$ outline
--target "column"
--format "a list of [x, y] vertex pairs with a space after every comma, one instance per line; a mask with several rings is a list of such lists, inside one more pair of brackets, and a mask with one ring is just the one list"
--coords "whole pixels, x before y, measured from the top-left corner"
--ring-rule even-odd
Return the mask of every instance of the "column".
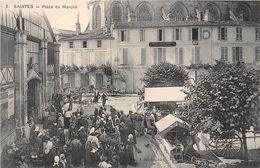
[[59, 58], [60, 52], [60, 44], [59, 44], [55, 42], [54, 45], [54, 60], [55, 58], [54, 67], [55, 78], [54, 89], [54, 93], [56, 93], [59, 89], [60, 91], [60, 86], [61, 82], [60, 79], [61, 81], [60, 74], [60, 66], [59, 68], [60, 62], [60, 56]]
[[27, 112], [27, 87], [28, 89], [27, 79], [27, 38], [26, 34], [22, 31], [18, 31], [15, 36], [16, 41], [15, 46], [15, 81], [16, 85], [15, 98], [15, 111], [16, 127], [19, 127], [23, 125], [27, 122], [28, 113]]
[[42, 110], [44, 106], [45, 108], [47, 101], [47, 42], [46, 40], [42, 40], [40, 43], [39, 59], [40, 65], [40, 72], [42, 75], [42, 79], [41, 88], [40, 86], [39, 90], [41, 93], [41, 95], [39, 107], [38, 109], [40, 110], [39, 112], [39, 116], [42, 116]]

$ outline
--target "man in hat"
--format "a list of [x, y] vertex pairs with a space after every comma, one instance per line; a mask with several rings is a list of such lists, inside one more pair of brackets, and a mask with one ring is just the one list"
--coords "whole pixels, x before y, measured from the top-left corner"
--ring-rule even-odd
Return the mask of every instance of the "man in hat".
[[71, 142], [71, 161], [73, 166], [79, 166], [81, 163], [81, 152], [80, 154], [82, 144], [81, 144], [80, 140], [76, 139], [78, 138], [73, 138], [73, 140]]
[[59, 129], [60, 128], [64, 128], [64, 118], [61, 113], [58, 113], [58, 121], [57, 121]]

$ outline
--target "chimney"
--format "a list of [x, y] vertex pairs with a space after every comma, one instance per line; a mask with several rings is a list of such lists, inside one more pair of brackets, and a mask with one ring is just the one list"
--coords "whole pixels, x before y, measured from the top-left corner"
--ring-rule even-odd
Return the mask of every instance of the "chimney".
[[81, 27], [79, 21], [79, 13], [77, 16], [76, 30], [76, 35], [79, 35], [81, 32]]

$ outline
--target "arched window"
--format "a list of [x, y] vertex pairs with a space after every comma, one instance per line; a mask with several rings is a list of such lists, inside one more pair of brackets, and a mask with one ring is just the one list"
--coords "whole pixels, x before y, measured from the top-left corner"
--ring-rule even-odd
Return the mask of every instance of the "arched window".
[[93, 28], [96, 29], [101, 28], [101, 10], [99, 5], [95, 7], [94, 10], [93, 15], [94, 13], [93, 18]]
[[250, 12], [251, 14], [251, 11], [249, 7], [244, 3], [239, 3], [235, 9], [235, 13], [237, 17], [241, 20], [246, 21], [250, 21], [251, 16]]
[[137, 21], [152, 21], [153, 19], [153, 10], [151, 5], [146, 2], [143, 2], [137, 6], [136, 13], [137, 17]]
[[121, 22], [122, 20], [122, 12], [121, 7], [119, 3], [114, 3], [112, 6], [112, 21], [115, 22]]
[[215, 4], [211, 3], [209, 3], [205, 8], [204, 12], [206, 10], [210, 11], [209, 12], [208, 19], [210, 21], [216, 21], [220, 20], [221, 16], [221, 13], [219, 9]]
[[181, 21], [185, 20], [188, 16], [188, 11], [186, 7], [181, 3], [178, 3], [178, 2], [174, 4], [171, 9], [171, 14], [170, 16], [171, 20], [177, 21]]

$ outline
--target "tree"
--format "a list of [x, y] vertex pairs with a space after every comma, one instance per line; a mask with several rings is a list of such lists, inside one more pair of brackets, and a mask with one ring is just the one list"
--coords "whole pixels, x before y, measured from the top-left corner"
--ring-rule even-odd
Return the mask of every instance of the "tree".
[[175, 65], [165, 62], [159, 64], [153, 65], [145, 72], [145, 75], [143, 79], [144, 82], [146, 87], [164, 87], [179, 86], [183, 86], [185, 82], [189, 80], [188, 72], [183, 68], [179, 66]]
[[200, 79], [196, 85], [189, 85], [188, 88], [189, 111], [191, 118], [192, 116], [193, 125], [203, 132], [209, 132], [207, 133], [235, 130], [241, 133], [245, 159], [247, 160], [248, 154], [246, 136], [246, 130], [257, 123], [257, 112], [255, 108], [257, 101], [259, 82], [259, 80], [254, 69], [248, 67], [243, 63], [229, 64], [222, 62], [217, 62], [217, 64], [211, 68], [207, 74], [200, 76]]

